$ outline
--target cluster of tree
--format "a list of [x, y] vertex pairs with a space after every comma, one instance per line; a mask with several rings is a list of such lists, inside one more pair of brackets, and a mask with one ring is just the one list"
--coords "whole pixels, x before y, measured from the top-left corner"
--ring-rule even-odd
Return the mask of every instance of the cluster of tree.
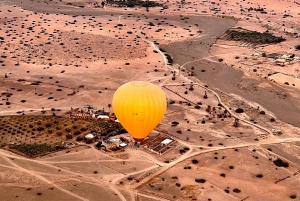
[[20, 144], [18, 145], [11, 145], [9, 148], [17, 151], [31, 157], [34, 157], [41, 154], [46, 153], [50, 151], [52, 151], [52, 149], [51, 145], [43, 144]]
[[137, 0], [121, 0], [123, 1], [117, 0], [107, 0], [107, 3], [112, 4], [119, 5], [117, 6], [124, 7], [132, 7], [139, 6], [148, 8], [149, 7], [162, 7], [163, 5], [157, 2], [148, 0], [149, 1]]
[[113, 132], [114, 131], [118, 132], [123, 128], [120, 123], [112, 121], [97, 121], [93, 122], [93, 127], [92, 125], [91, 132], [101, 133], [100, 134], [101, 136], [105, 136], [109, 133]]
[[173, 60], [171, 56], [169, 54], [165, 53], [166, 58], [167, 58], [169, 66], [170, 65], [172, 65], [174, 61]]
[[279, 158], [273, 161], [273, 162], [276, 166], [281, 167], [289, 167], [289, 163], [282, 160], [282, 159]]
[[249, 9], [248, 7], [248, 11], [252, 11], [252, 10], [260, 12], [264, 12], [264, 8], [254, 8], [250, 7]]
[[227, 30], [226, 32], [227, 36], [226, 38], [230, 40], [247, 42], [249, 43], [260, 44], [273, 43], [277, 43], [287, 40], [281, 37], [277, 37], [271, 34], [266, 32], [262, 33], [256, 31], [240, 30]]

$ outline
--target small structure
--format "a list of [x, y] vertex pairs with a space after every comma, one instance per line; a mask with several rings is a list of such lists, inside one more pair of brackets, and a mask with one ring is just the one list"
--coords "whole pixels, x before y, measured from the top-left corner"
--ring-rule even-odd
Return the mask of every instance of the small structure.
[[116, 119], [116, 117], [114, 113], [110, 113], [109, 115], [109, 119], [112, 121], [115, 121]]
[[123, 142], [120, 144], [119, 143], [119, 147], [123, 148], [127, 146], [127, 143]]
[[150, 136], [147, 137], [141, 144], [144, 150], [161, 155], [165, 154], [166, 153], [172, 149], [177, 142], [177, 141], [162, 133], [160, 133]]
[[166, 146], [172, 142], [174, 140], [168, 139], [166, 139], [162, 141], [161, 144], [165, 146]]
[[84, 137], [87, 139], [92, 140], [96, 137], [94, 135], [90, 133], [91, 134], [88, 134]]
[[66, 147], [71, 148], [69, 147], [74, 147], [76, 145], [74, 143], [70, 142], [66, 142]]
[[107, 115], [98, 115], [97, 118], [100, 119], [109, 119], [109, 116]]
[[272, 129], [273, 134], [278, 134], [276, 135], [281, 134], [282, 134], [282, 131], [279, 129]]

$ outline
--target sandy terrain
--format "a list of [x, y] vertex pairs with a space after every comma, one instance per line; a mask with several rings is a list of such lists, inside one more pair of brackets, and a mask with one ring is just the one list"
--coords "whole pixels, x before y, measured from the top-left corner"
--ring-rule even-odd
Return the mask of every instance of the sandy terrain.
[[[107, 111], [115, 90], [123, 83], [135, 80], [142, 80], [154, 83], [164, 89], [168, 102], [168, 109], [163, 119], [155, 130], [166, 134], [178, 141], [176, 147], [166, 154], [161, 156], [129, 146], [120, 154], [108, 154], [96, 149], [91, 145], [85, 148], [79, 147], [57, 152], [35, 159], [28, 158], [0, 149], [0, 193], [4, 200], [153, 200], [299, 200], [300, 142], [299, 138], [300, 128], [300, 73], [299, 60], [288, 58], [300, 56], [295, 46], [299, 45], [300, 2], [275, 0], [265, 1], [252, 0], [246, 1], [192, 1], [158, 0], [164, 7], [149, 8], [149, 13], [144, 7], [124, 8], [109, 4], [97, 7], [103, 1], [65, 0], [42, 1], [34, 0], [7, 0], [0, 3], [0, 115], [32, 114], [41, 114], [41, 110], [46, 110], [45, 115], [51, 115], [54, 107], [58, 116], [73, 107], [82, 107], [85, 103]], [[279, 43], [259, 44], [226, 39], [226, 30], [233, 27], [272, 34], [287, 40]], [[288, 163], [288, 167], [277, 167], [274, 162], [279, 159]], [[272, 129], [280, 129], [282, 134], [275, 134]], [[3, 130], [1, 139], [8, 134]], [[165, 54], [171, 55], [172, 63]], [[243, 109], [241, 113], [236, 112], [238, 108]]]

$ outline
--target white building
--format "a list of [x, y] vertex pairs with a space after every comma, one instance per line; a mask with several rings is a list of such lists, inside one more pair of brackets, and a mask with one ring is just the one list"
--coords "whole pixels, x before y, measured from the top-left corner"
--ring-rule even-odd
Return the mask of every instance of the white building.
[[173, 140], [169, 139], [166, 139], [162, 141], [161, 144], [163, 144], [165, 146], [171, 143]]

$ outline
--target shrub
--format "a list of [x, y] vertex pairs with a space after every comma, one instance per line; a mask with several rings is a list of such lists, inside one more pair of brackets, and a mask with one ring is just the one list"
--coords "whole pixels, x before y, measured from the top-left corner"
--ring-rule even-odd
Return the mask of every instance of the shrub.
[[92, 143], [92, 140], [91, 139], [87, 139], [84, 141], [88, 144]]
[[207, 181], [204, 179], [195, 179], [195, 182], [200, 183], [205, 183]]
[[197, 164], [198, 162], [198, 160], [194, 159], [192, 161], [193, 164]]
[[79, 135], [80, 133], [79, 129], [78, 131], [77, 129], [76, 132], [75, 130], [73, 134], [75, 135]]
[[289, 167], [289, 163], [282, 160], [283, 159], [278, 158], [277, 160], [273, 161], [274, 164], [279, 167]]
[[240, 189], [236, 188], [232, 190], [234, 191], [232, 192], [239, 193], [242, 191]]
[[263, 178], [263, 175], [261, 174], [257, 174], [256, 177], [259, 178]]
[[238, 113], [243, 113], [245, 111], [243, 109], [239, 108], [238, 109], [237, 108], [235, 112]]
[[42, 127], [38, 127], [37, 130], [39, 131], [43, 131], [45, 129]]
[[71, 134], [67, 134], [66, 137], [68, 139], [72, 139], [73, 135]]
[[150, 26], [155, 26], [154, 23], [150, 22], [149, 23]]
[[80, 130], [80, 131], [84, 131], [82, 132], [87, 131], [87, 128], [86, 127], [82, 127]]
[[79, 136], [75, 139], [78, 141], [82, 141], [83, 138], [80, 136]]
[[265, 115], [266, 114], [265, 111], [260, 111], [261, 116], [262, 115]]

